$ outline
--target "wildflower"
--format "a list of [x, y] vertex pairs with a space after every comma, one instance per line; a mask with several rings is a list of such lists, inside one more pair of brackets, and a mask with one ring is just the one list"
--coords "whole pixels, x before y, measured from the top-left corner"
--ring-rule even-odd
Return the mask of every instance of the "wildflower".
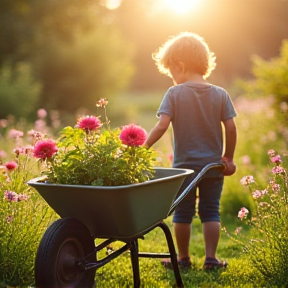
[[236, 233], [236, 235], [240, 233], [242, 229], [242, 227], [237, 227], [234, 232], [235, 235]]
[[272, 185], [272, 188], [273, 192], [277, 194], [278, 192], [279, 194], [280, 189], [280, 185], [275, 183], [275, 184]]
[[271, 150], [268, 150], [268, 154], [271, 158], [272, 157], [275, 155], [275, 151], [273, 149], [269, 149]]
[[47, 116], [47, 111], [46, 110], [42, 108], [43, 109], [38, 109], [37, 114], [38, 118], [43, 119]]
[[277, 156], [272, 156], [270, 159], [272, 163], [274, 163], [278, 164], [282, 162], [281, 160], [281, 156], [279, 155], [275, 155]]
[[238, 213], [238, 217], [242, 220], [243, 220], [243, 218], [247, 217], [248, 213], [249, 213], [248, 209], [247, 209], [244, 207], [242, 207]]
[[14, 216], [10, 215], [12, 216], [6, 216], [5, 219], [8, 223], [10, 223], [14, 220]]
[[258, 199], [258, 198], [262, 197], [262, 194], [259, 190], [255, 190], [252, 194], [252, 195], [254, 199]]
[[23, 193], [24, 194], [19, 194], [18, 197], [18, 201], [24, 201], [29, 199], [27, 198], [29, 198], [27, 194]]
[[102, 98], [96, 103], [96, 107], [105, 107], [108, 103], [108, 102], [106, 98]]
[[8, 202], [17, 202], [18, 200], [18, 194], [15, 192], [6, 190], [4, 193], [4, 198], [2, 198]]
[[6, 128], [8, 125], [8, 120], [6, 119], [0, 119], [0, 127], [2, 128]]
[[254, 178], [251, 174], [250, 176], [246, 176], [241, 179], [240, 182], [242, 185], [247, 186], [252, 183], [255, 183]]
[[14, 170], [16, 167], [17, 169], [18, 164], [14, 161], [11, 161], [7, 163], [6, 162], [5, 166], [9, 171]]
[[81, 129], [91, 131], [95, 130], [100, 127], [101, 127], [101, 123], [98, 117], [92, 116], [87, 116], [83, 117], [79, 117], [77, 120], [77, 127]]
[[24, 134], [23, 132], [15, 129], [11, 129], [9, 132], [9, 137], [12, 138], [19, 138], [23, 136]]
[[246, 155], [242, 157], [242, 161], [243, 165], [247, 165], [251, 164], [251, 157], [250, 159], [249, 155]]
[[42, 140], [37, 142], [34, 148], [33, 155], [35, 157], [44, 160], [47, 158], [51, 158], [58, 150], [55, 143], [51, 140]]
[[279, 166], [276, 166], [272, 168], [271, 172], [274, 174], [281, 174], [285, 173], [285, 171], [283, 167]]
[[141, 127], [134, 124], [132, 124], [124, 126], [120, 134], [120, 140], [121, 140], [123, 144], [125, 144], [129, 146], [141, 146], [145, 141], [147, 136], [147, 132]]
[[0, 150], [0, 158], [6, 158], [7, 156], [6, 152], [2, 150]]
[[47, 131], [46, 124], [45, 120], [41, 119], [37, 119], [39, 120], [36, 120], [34, 125], [35, 129], [41, 131], [45, 131], [45, 128]]

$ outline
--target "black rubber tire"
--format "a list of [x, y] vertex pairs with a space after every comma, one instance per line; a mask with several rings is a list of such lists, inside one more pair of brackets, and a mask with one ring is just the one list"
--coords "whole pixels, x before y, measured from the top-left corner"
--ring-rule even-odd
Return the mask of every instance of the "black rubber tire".
[[35, 284], [36, 288], [92, 288], [95, 276], [95, 269], [85, 271], [85, 270], [74, 263], [76, 259], [82, 259], [91, 253], [85, 261], [90, 262], [96, 262], [96, 253], [92, 253], [95, 249], [94, 241], [88, 229], [83, 223], [76, 219], [72, 218], [63, 218], [54, 222], [46, 231], [41, 241], [37, 251], [35, 262]]

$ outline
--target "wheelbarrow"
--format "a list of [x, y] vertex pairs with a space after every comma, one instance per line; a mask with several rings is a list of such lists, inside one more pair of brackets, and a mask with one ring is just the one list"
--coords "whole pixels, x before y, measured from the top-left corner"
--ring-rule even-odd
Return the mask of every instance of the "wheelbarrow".
[[[35, 262], [35, 288], [91, 288], [98, 281], [94, 280], [96, 271], [126, 251], [130, 251], [130, 255], [133, 273], [133, 288], [140, 287], [139, 257], [154, 258], [170, 258], [176, 282], [177, 287], [184, 287], [178, 265], [176, 252], [170, 229], [163, 220], [172, 214], [177, 206], [189, 192], [210, 170], [223, 169], [223, 164], [213, 163], [204, 167], [197, 176], [180, 195], [176, 197], [178, 191], [186, 176], [194, 172], [193, 170], [176, 168], [155, 168], [155, 178], [146, 182], [121, 186], [104, 186], [64, 185], [41, 182], [40, 177], [28, 181], [28, 185], [33, 186], [61, 218], [57, 220], [46, 230], [37, 250]], [[157, 227], [160, 227], [164, 233], [167, 242], [169, 253], [157, 253], [139, 252], [138, 240]], [[98, 260], [96, 255], [102, 250], [107, 248], [113, 241], [120, 241], [123, 245], [118, 249]], [[101, 239], [104, 241], [96, 246], [95, 239]]]

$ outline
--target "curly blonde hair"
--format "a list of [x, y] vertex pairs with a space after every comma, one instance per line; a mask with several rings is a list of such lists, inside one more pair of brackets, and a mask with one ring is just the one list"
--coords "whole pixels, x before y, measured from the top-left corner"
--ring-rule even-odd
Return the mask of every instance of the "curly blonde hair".
[[205, 78], [209, 77], [213, 69], [215, 69], [216, 65], [214, 53], [210, 51], [208, 45], [203, 38], [196, 34], [191, 32], [181, 32], [180, 34], [171, 38], [160, 47], [157, 51], [152, 54], [152, 57], [155, 61], [157, 66], [160, 73], [167, 75], [171, 77], [169, 66], [174, 62], [180, 61], [184, 63], [189, 71], [201, 74]]

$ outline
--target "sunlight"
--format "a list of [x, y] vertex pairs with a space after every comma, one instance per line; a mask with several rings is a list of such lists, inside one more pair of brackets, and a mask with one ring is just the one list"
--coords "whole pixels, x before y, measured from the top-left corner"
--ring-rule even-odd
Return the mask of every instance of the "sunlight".
[[104, 7], [105, 5], [107, 9], [112, 10], [116, 9], [121, 5], [122, 1], [123, 0], [104, 0]]
[[188, 12], [192, 10], [191, 9], [197, 6], [200, 2], [200, 0], [162, 0], [163, 2], [167, 4], [169, 8], [178, 14], [183, 14]]

